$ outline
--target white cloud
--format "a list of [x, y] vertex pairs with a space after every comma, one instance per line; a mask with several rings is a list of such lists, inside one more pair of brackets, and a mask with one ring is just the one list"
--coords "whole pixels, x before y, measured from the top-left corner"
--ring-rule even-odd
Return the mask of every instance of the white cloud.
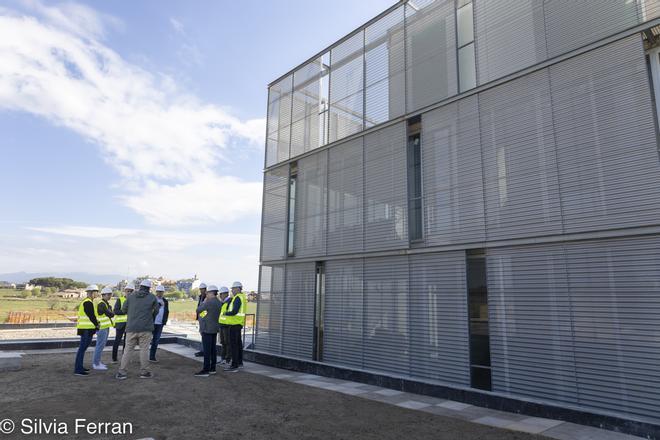
[[[27, 0], [26, 4], [38, 17], [21, 15], [14, 11], [0, 10], [0, 109], [26, 112], [45, 118], [55, 124], [73, 130], [99, 147], [105, 160], [122, 175], [120, 200], [154, 224], [173, 226], [194, 223], [231, 221], [238, 215], [255, 214], [260, 210], [258, 183], [217, 175], [215, 171], [221, 161], [229, 161], [236, 148], [254, 148], [263, 144], [265, 121], [261, 119], [243, 121], [218, 106], [209, 104], [178, 88], [173, 79], [165, 75], [150, 72], [129, 63], [101, 42], [107, 25], [121, 26], [118, 20], [97, 13], [88, 7], [72, 3], [51, 7], [34, 0]], [[231, 215], [209, 215], [203, 207]], [[170, 19], [172, 26], [184, 30], [180, 22]]]
[[[207, 281], [219, 284], [228, 283], [236, 279], [242, 280], [249, 289], [257, 289], [258, 263], [258, 236], [251, 234], [213, 233], [191, 233], [157, 229], [114, 228], [73, 225], [26, 227], [24, 237], [20, 231], [12, 237], [0, 238], [0, 267], [7, 271], [18, 271], [27, 268], [31, 271], [58, 273], [75, 270], [93, 273], [114, 273], [125, 274], [128, 270], [131, 277], [147, 274], [175, 278], [191, 277], [195, 273]], [[43, 237], [47, 237], [49, 244], [48, 248], [42, 248]], [[37, 240], [30, 239], [35, 233], [42, 234]]]
[[172, 27], [177, 33], [182, 35], [186, 35], [185, 30], [183, 23], [175, 18], [171, 17], [169, 20]]

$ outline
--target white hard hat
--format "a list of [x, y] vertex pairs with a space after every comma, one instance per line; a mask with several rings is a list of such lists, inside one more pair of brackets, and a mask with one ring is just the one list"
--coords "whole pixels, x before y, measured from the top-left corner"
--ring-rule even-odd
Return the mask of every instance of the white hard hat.
[[128, 283], [124, 288], [124, 290], [135, 290], [135, 287], [133, 283]]
[[213, 285], [209, 285], [207, 288], [207, 292], [215, 291], [216, 293], [219, 290], [217, 286]]
[[204, 283], [202, 283], [199, 285], [199, 289], [206, 289], [207, 287], [208, 286]]
[[148, 287], [150, 288], [152, 287], [152, 283], [151, 280], [147, 279], [144, 279], [140, 284], [140, 286]]
[[95, 284], [91, 284], [93, 285], [88, 285], [85, 290], [88, 292], [93, 291], [98, 291], [99, 289], [97, 285]]
[[236, 281], [232, 284], [232, 288], [242, 288], [243, 286], [241, 282], [240, 281]]
[[220, 293], [229, 293], [229, 289], [225, 286], [221, 286], [223, 287], [220, 287], [219, 292]]
[[158, 292], [162, 291], [163, 292], [165, 291], [165, 287], [163, 285], [159, 285], [156, 287], [156, 291]]
[[101, 290], [101, 294], [112, 294], [113, 291], [111, 287], [105, 287]]

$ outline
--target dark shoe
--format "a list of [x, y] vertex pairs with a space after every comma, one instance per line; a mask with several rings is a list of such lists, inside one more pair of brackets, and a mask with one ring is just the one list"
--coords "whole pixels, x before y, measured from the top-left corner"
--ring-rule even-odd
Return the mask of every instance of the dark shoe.
[[117, 364], [118, 362], [118, 360], [112, 360], [111, 363], [113, 364]]
[[209, 373], [211, 375], [216, 375], [217, 373], [218, 372], [214, 369], [215, 370], [210, 370]]
[[195, 377], [207, 377], [209, 376], [209, 372], [202, 370], [194, 374]]
[[238, 372], [238, 367], [234, 367], [230, 366], [223, 369], [223, 371], [228, 372]]
[[88, 373], [90, 370], [91, 369], [85, 368], [83, 368], [83, 371]]
[[242, 364], [241, 362], [238, 366], [239, 370], [240, 369], [244, 368], [243, 362]]
[[81, 371], [83, 372], [74, 372], [74, 375], [77, 376], [83, 376], [83, 377], [91, 375], [90, 374], [90, 373], [86, 371]]
[[198, 351], [200, 352], [197, 352], [193, 355], [196, 357], [203, 357], [204, 355], [202, 351]]
[[142, 379], [143, 378], [152, 378], [153, 376], [153, 374], [151, 372], [147, 371], [146, 372], [142, 372], [139, 377]]
[[156, 363], [160, 362], [156, 359], [154, 357], [153, 359], [149, 359], [149, 362]]
[[123, 380], [127, 379], [127, 374], [118, 372], [115, 376], [115, 378], [119, 380]]

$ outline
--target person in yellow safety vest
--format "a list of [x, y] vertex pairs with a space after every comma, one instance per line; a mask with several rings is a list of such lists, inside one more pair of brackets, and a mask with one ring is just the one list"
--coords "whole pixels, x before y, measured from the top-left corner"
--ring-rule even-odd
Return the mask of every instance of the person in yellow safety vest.
[[229, 342], [232, 361], [229, 367], [224, 368], [224, 371], [231, 372], [237, 372], [243, 365], [242, 359], [243, 351], [242, 336], [241, 338], [242, 329], [245, 324], [245, 319], [247, 308], [247, 298], [242, 292], [242, 283], [235, 281], [232, 286], [232, 298], [224, 314], [225, 318], [225, 322], [229, 327]]
[[228, 317], [223, 314], [227, 309], [231, 300], [229, 296], [229, 289], [223, 285], [219, 290], [219, 298], [222, 303], [221, 313], [219, 318], [220, 332], [221, 353], [220, 353], [222, 365], [231, 365], [231, 354], [229, 346], [229, 326], [226, 322]]
[[101, 299], [96, 307], [97, 318], [99, 322], [99, 329], [97, 332], [97, 336], [92, 368], [96, 370], [107, 370], [107, 366], [101, 362], [102, 353], [106, 345], [110, 329], [114, 325], [112, 320], [114, 314], [108, 301], [112, 295], [113, 292], [111, 287], [104, 287], [101, 292]]
[[124, 350], [126, 342], [125, 339], [125, 334], [127, 319], [127, 315], [122, 312], [122, 307], [127, 297], [135, 290], [134, 283], [128, 283], [125, 287], [122, 294], [116, 299], [113, 309], [115, 316], [114, 320], [115, 334], [112, 351], [112, 363], [114, 364], [118, 362], [118, 352], [119, 346], [121, 343]]
[[99, 327], [99, 323], [95, 311], [95, 307], [93, 301], [94, 296], [98, 293], [98, 287], [93, 284], [86, 287], [87, 297], [81, 303], [78, 308], [77, 321], [76, 327], [77, 333], [80, 337], [80, 343], [75, 360], [74, 374], [77, 376], [89, 376], [89, 370], [83, 367], [85, 350], [90, 346], [94, 334]]

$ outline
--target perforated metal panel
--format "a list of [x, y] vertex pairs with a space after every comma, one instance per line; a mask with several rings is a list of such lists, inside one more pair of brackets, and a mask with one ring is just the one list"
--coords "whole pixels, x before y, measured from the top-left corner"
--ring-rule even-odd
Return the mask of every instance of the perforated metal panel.
[[454, 0], [417, 0], [412, 4], [406, 4], [405, 17], [406, 27], [407, 111], [413, 111], [434, 103], [457, 93], [456, 65], [455, 24], [455, 11]]
[[315, 263], [287, 263], [286, 268], [286, 288], [284, 298], [282, 344], [282, 354], [312, 360], [314, 330], [315, 273]]
[[479, 83], [483, 84], [537, 63], [546, 60], [546, 47], [543, 8], [543, 0], [474, 0]]
[[277, 354], [281, 353], [282, 347], [283, 316], [284, 308], [283, 304], [285, 292], [285, 269], [284, 265], [275, 265], [273, 266], [261, 266], [261, 279], [259, 289], [259, 296], [257, 308], [257, 328], [255, 342], [255, 348], [258, 350]]
[[470, 386], [469, 357], [469, 345], [467, 301], [465, 271], [465, 252], [459, 251], [411, 256], [409, 260], [410, 270], [409, 308], [410, 320], [410, 375], [417, 377], [426, 378], [459, 385]]
[[365, 60], [366, 92], [365, 124], [367, 128], [389, 120], [401, 115], [405, 112], [405, 78], [404, 33], [404, 6], [400, 6], [365, 29]]
[[291, 130], [292, 97], [293, 79], [293, 75], [289, 75], [270, 87], [269, 92], [267, 148], [267, 158], [266, 165], [269, 166], [289, 158], [289, 154]]
[[327, 254], [339, 254], [362, 251], [364, 238], [363, 223], [364, 204], [363, 139], [359, 138], [334, 147], [329, 150], [328, 199], [328, 215]]
[[564, 253], [561, 245], [552, 246], [493, 249], [488, 251], [487, 263], [489, 321], [493, 391], [533, 397], [574, 404], [578, 402], [574, 360], [575, 353], [573, 346], [570, 302]]
[[631, 238], [588, 243], [573, 243], [566, 247], [570, 288], [572, 298], [575, 341], [575, 358], [578, 380], [580, 404], [626, 414], [648, 417], [659, 422], [658, 408], [660, 404], [660, 379], [657, 374], [660, 363], [660, 236], [644, 238]]
[[560, 201], [548, 74], [547, 70], [542, 70], [483, 92], [479, 97], [481, 133], [484, 165], [487, 226], [487, 239], [497, 239], [562, 233]]
[[321, 78], [326, 69], [321, 58], [317, 58], [294, 72], [293, 100], [291, 142], [291, 158], [319, 146], [320, 142], [320, 132], [319, 115], [321, 108]]
[[364, 31], [361, 31], [333, 48], [330, 57], [331, 64], [330, 81], [330, 141], [336, 141], [363, 129], [364, 109]]
[[435, 245], [481, 241], [485, 240], [484, 200], [481, 163], [481, 148], [479, 130], [478, 98], [474, 96], [424, 114], [422, 122], [422, 172], [423, 178], [425, 241], [426, 245]]
[[410, 371], [409, 334], [408, 279], [408, 257], [387, 257], [385, 258], [369, 258], [364, 260], [364, 367], [371, 370], [395, 372], [399, 375], [407, 375]]
[[327, 170], [327, 151], [321, 151], [298, 161], [297, 188], [295, 213], [295, 255], [299, 257], [325, 254], [326, 224]]
[[323, 360], [326, 362], [362, 368], [363, 364], [364, 347], [363, 342], [364, 337], [363, 330], [364, 321], [363, 312], [363, 262], [360, 258], [352, 260], [332, 260], [325, 263], [325, 313], [324, 317]]
[[596, 41], [625, 29], [635, 26], [638, 21], [638, 11], [636, 2], [628, 0], [546, 0], [544, 3], [546, 32], [548, 56], [553, 57]]
[[640, 37], [634, 36], [553, 66], [550, 70], [552, 83], [553, 103], [565, 227], [567, 232], [576, 232], [644, 225], [657, 224], [660, 217], [660, 165], [653, 108], [645, 58]]
[[405, 126], [401, 123], [368, 135], [364, 137], [365, 159], [365, 250], [400, 248], [408, 246], [406, 163], [406, 147]]
[[262, 229], [261, 240], [261, 260], [273, 260], [285, 257], [287, 208], [287, 195], [289, 167], [285, 165], [267, 172], [264, 175], [264, 195]]

